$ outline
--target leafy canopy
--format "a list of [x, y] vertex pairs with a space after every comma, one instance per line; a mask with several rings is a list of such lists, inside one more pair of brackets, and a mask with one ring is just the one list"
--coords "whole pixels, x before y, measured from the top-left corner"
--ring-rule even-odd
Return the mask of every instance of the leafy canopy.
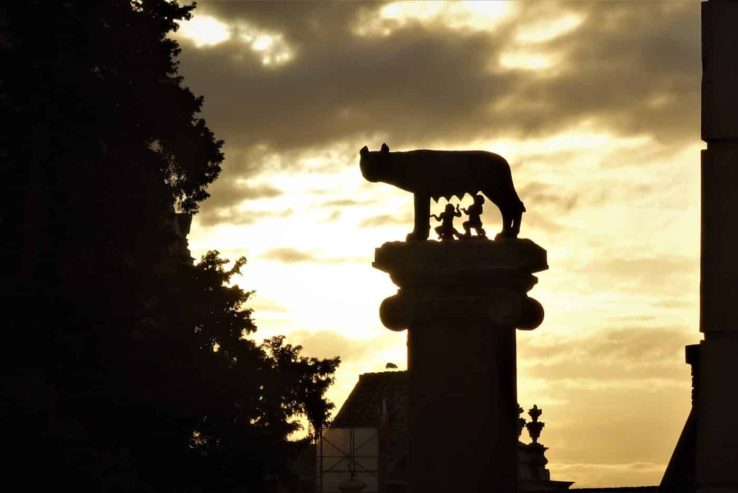
[[222, 147], [200, 115], [203, 101], [186, 87], [177, 67], [178, 44], [168, 36], [194, 7], [167, 0], [64, 0], [60, 1], [26, 0], [0, 4], [0, 121], [10, 122], [0, 134], [0, 267], [2, 295], [9, 305], [0, 323], [0, 393], [5, 449], [11, 452], [5, 471], [26, 490], [40, 489], [45, 479], [80, 490], [111, 491], [268, 491], [293, 484], [287, 465], [301, 446], [286, 439], [298, 426], [295, 415], [305, 415], [316, 427], [325, 421], [332, 405], [324, 398], [339, 360], [308, 358], [281, 336], [258, 344], [251, 339], [256, 328], [246, 305], [251, 293], [231, 283], [245, 261], [228, 262], [212, 251], [193, 265], [181, 234], [182, 213], [195, 214], [221, 169]]

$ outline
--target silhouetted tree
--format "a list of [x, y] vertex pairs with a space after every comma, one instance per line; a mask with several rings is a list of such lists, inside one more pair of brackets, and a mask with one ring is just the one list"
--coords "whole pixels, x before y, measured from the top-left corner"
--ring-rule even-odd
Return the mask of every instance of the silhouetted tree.
[[292, 416], [303, 413], [313, 420], [323, 420], [330, 408], [324, 396], [338, 361], [301, 357], [300, 350], [277, 338], [260, 345], [245, 337], [256, 330], [245, 305], [250, 293], [228, 284], [244, 262], [240, 259], [231, 267], [213, 251], [195, 265], [172, 256], [174, 210], [194, 214], [220, 170], [221, 144], [198, 115], [203, 101], [186, 88], [177, 72], [178, 45], [167, 36], [193, 9], [168, 0], [101, 0], [96, 2], [23, 0], [0, 5], [0, 120], [5, 124], [0, 136], [0, 253], [0, 287], [7, 307], [2, 319], [0, 395], [4, 451], [13, 458], [4, 464], [5, 480], [21, 480], [22, 489], [32, 491], [46, 481], [83, 491], [268, 491], [277, 482], [288, 482], [286, 465], [296, 446], [286, 438], [297, 427]]

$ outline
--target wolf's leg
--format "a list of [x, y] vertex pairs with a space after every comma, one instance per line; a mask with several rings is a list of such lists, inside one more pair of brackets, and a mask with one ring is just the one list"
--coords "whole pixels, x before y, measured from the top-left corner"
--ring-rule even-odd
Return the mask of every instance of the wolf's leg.
[[510, 236], [511, 226], [512, 220], [509, 214], [501, 210], [502, 220], [502, 228], [500, 232], [496, 237], [498, 238], [502, 238]]
[[502, 220], [503, 224], [502, 231], [495, 238], [513, 238], [517, 237], [517, 233], [519, 229], [520, 214], [501, 210], [502, 216]]
[[430, 195], [416, 192], [414, 195], [414, 231], [406, 236], [408, 241], [417, 240], [423, 241], [428, 239], [430, 227]]
[[515, 238], [517, 237], [520, 231], [521, 224], [522, 218], [522, 212], [517, 212], [513, 217], [513, 219], [511, 223], [511, 236]]

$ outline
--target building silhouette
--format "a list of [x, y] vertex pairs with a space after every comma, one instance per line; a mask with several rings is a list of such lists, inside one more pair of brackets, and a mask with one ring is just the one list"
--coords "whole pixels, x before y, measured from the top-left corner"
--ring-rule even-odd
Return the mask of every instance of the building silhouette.
[[[316, 447], [316, 490], [320, 493], [331, 493], [343, 491], [361, 491], [365, 493], [405, 493], [408, 487], [407, 474], [408, 437], [407, 432], [407, 374], [404, 370], [362, 374], [328, 429], [324, 431]], [[518, 472], [521, 492], [529, 493], [563, 491], [567, 490], [574, 482], [551, 480], [545, 456], [547, 448], [536, 442], [542, 426], [529, 426], [533, 422], [537, 422], [537, 418], [528, 420], [528, 432], [536, 438], [529, 443], [518, 442]], [[340, 489], [350, 478], [363, 483], [364, 487], [359, 490]], [[454, 426], [454, 423], [439, 423], [439, 426]], [[656, 491], [656, 489], [639, 489], [633, 491]], [[610, 489], [593, 489], [588, 491], [610, 491]], [[519, 426], [522, 433], [524, 421]]]

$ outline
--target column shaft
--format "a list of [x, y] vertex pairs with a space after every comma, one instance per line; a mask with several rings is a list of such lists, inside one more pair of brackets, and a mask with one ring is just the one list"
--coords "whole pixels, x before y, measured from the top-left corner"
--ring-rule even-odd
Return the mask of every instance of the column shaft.
[[447, 492], [452, 491], [509, 493], [517, 490], [516, 422], [517, 410], [516, 384], [515, 329], [511, 327], [494, 327], [481, 323], [451, 325], [439, 323], [410, 327], [408, 331], [409, 417], [409, 455], [410, 493]]
[[543, 308], [526, 294], [537, 281], [531, 273], [547, 268], [545, 251], [529, 240], [470, 241], [389, 243], [377, 250], [374, 266], [389, 273], [400, 288], [398, 294], [385, 300], [379, 311], [385, 325], [393, 330], [408, 329], [408, 469], [409, 493], [515, 493], [518, 489], [516, 364], [515, 327], [535, 328], [542, 322]]

